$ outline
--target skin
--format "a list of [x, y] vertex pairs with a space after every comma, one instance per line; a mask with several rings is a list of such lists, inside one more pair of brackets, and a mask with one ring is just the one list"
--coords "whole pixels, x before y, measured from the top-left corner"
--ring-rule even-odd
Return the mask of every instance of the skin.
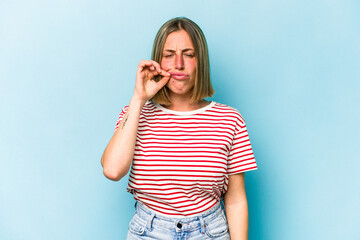
[[249, 226], [248, 217], [248, 207], [245, 189], [245, 173], [240, 173], [238, 174], [230, 175], [229, 178], [228, 190], [224, 196], [224, 203], [230, 235], [231, 239], [242, 240], [248, 240], [248, 230]]
[[[137, 70], [134, 93], [132, 99], [130, 100], [129, 107], [118, 128], [110, 140], [102, 156], [101, 161], [104, 175], [111, 180], [118, 181], [127, 174], [131, 166], [135, 147], [138, 125], [141, 111], [147, 100], [151, 99], [160, 89], [166, 85], [169, 90], [169, 96], [172, 103], [167, 108], [178, 111], [191, 111], [206, 106], [209, 102], [202, 100], [194, 103], [190, 103], [191, 96], [195, 81], [197, 64], [195, 52], [193, 44], [188, 34], [183, 29], [169, 34], [166, 40], [163, 51], [163, 57], [160, 63], [150, 60], [141, 60], [138, 66]], [[248, 214], [245, 188], [244, 173], [229, 176], [228, 190], [224, 197], [225, 201], [225, 208], [231, 239], [247, 239], [248, 231]], [[181, 73], [186, 74], [187, 78], [179, 80], [169, 73]], [[162, 77], [160, 81], [156, 82], [151, 79], [160, 74]]]

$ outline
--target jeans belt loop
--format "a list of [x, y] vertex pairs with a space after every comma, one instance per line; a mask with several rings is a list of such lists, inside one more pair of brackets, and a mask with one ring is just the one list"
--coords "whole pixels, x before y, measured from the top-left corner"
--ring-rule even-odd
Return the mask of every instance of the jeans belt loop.
[[204, 234], [205, 232], [205, 225], [204, 220], [202, 216], [199, 216], [200, 223], [201, 227], [201, 233]]
[[155, 216], [155, 213], [152, 213], [149, 220], [148, 220], [147, 224], [147, 228], [150, 232], [151, 231], [152, 225], [153, 220]]

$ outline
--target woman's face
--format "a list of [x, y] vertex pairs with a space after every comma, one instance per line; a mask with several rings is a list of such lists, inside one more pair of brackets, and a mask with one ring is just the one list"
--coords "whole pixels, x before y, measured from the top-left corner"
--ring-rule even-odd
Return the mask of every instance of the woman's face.
[[195, 50], [192, 42], [187, 32], [182, 30], [169, 34], [164, 45], [163, 56], [160, 64], [163, 69], [171, 73], [171, 78], [167, 84], [168, 89], [171, 91], [170, 94], [175, 94], [182, 95], [187, 94], [191, 95], [191, 91], [195, 83], [197, 62], [196, 61]]

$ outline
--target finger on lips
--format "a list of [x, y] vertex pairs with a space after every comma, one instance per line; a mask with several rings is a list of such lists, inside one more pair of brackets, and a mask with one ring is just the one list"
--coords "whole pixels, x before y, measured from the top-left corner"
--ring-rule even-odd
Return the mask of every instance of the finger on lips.
[[172, 75], [170, 73], [164, 70], [163, 69], [160, 73], [160, 75], [164, 76], [165, 77], [169, 77]]
[[139, 65], [141, 68], [141, 70], [139, 69], [141, 71], [145, 70], [146, 68], [153, 72], [155, 71], [158, 73], [154, 75], [161, 75], [165, 77], [170, 77], [171, 75], [170, 73], [165, 70], [161, 69], [161, 68], [160, 64], [153, 60], [141, 60]]

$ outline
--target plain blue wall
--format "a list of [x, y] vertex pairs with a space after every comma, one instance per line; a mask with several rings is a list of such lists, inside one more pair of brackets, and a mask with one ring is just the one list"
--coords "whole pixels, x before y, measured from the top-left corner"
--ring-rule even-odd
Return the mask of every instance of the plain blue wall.
[[136, 69], [139, 59], [149, 59], [153, 39], [159, 27], [167, 20], [176, 16], [187, 16], [199, 24], [207, 37], [211, 60], [212, 78], [216, 93], [214, 100], [238, 108], [246, 120], [259, 169], [246, 175], [246, 183], [250, 212], [250, 240], [359, 239], [360, 185], [358, 151], [359, 147], [360, 33], [360, 1], [332, 0], [293, 1], [275, 0], [251, 1], [87, 1], [49, 1], [45, 0], [19, 1], [1, 0], [0, 5], [0, 128], [0, 240], [125, 239], [128, 223], [133, 212], [133, 198], [126, 190], [127, 179], [113, 183], [103, 176], [99, 160], [112, 134], [115, 122], [122, 107], [128, 103], [132, 95]]

